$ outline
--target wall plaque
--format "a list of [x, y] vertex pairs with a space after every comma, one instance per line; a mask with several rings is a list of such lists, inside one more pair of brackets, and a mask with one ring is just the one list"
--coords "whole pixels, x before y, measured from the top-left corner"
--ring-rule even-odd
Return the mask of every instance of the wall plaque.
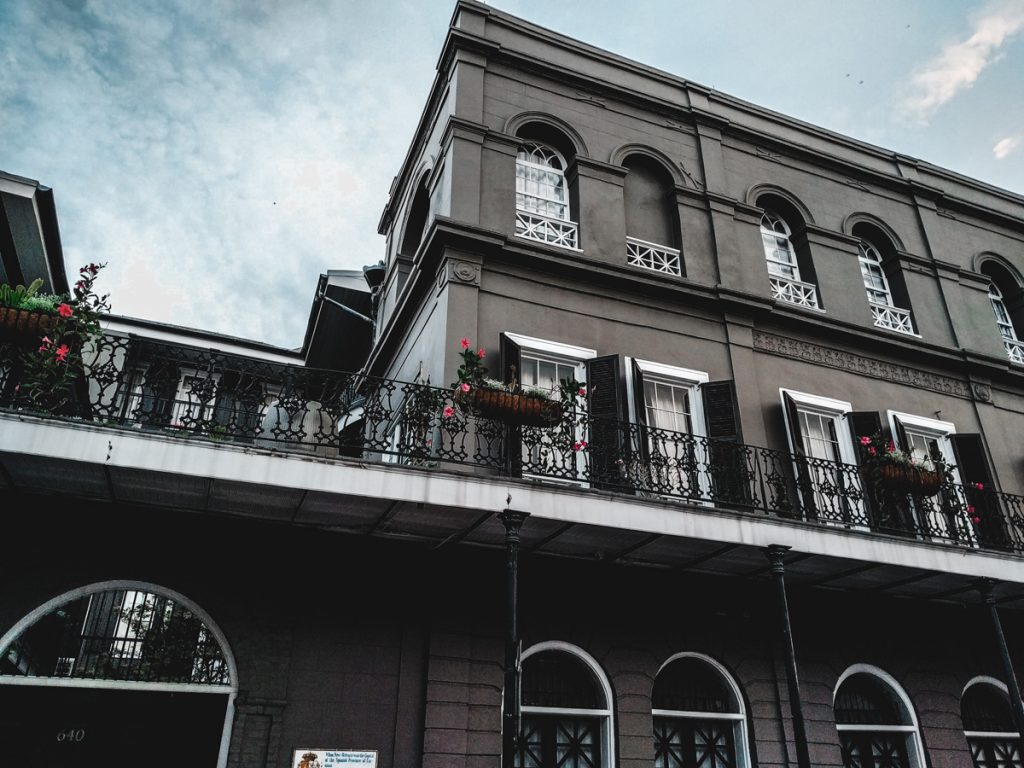
[[377, 750], [320, 749], [302, 748], [294, 750], [291, 764], [293, 768], [377, 768]]

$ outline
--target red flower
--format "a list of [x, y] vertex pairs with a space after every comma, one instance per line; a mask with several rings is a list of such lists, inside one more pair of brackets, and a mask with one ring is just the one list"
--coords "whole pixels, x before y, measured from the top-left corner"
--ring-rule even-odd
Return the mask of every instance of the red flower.
[[866, 446], [870, 444], [871, 440], [868, 436], [864, 436], [860, 438], [860, 443], [862, 446]]
[[580, 397], [586, 397], [587, 392], [585, 387], [580, 387], [578, 393]]
[[896, 450], [894, 442], [891, 438], [888, 442], [887, 450], [890, 452], [894, 452]]
[[968, 505], [967, 508], [967, 513], [970, 515], [974, 515], [976, 510], [974, 506], [972, 505]]
[[977, 483], [973, 483], [973, 487], [977, 490], [980, 491], [984, 490], [984, 485], [979, 482], [975, 482]]
[[59, 304], [58, 311], [59, 315], [64, 318], [72, 317], [73, 312], [72, 308], [66, 303]]
[[470, 385], [467, 383], [462, 383], [460, 387], [462, 392], [467, 393], [470, 391]]
[[471, 345], [469, 340], [465, 337], [461, 339], [461, 345], [462, 349], [467, 350], [469, 349]]
[[485, 352], [484, 348], [479, 348], [477, 354], [479, 359], [483, 359], [485, 356]]
[[587, 441], [577, 441], [573, 443], [573, 450], [578, 452], [578, 451], [586, 449], [587, 445]]
[[876, 455], [877, 451], [873, 446], [868, 448], [868, 451], [869, 455]]
[[53, 342], [45, 335], [41, 340], [41, 344], [38, 350], [40, 352], [46, 351], [48, 347], [52, 345]]
[[443, 410], [443, 418], [451, 418], [454, 414], [454, 410], [452, 406], [445, 406]]
[[976, 524], [980, 523], [981, 519], [977, 516], [976, 515], [972, 517], [971, 518], [972, 523]]
[[80, 280], [76, 282], [74, 287], [76, 291], [80, 292], [84, 290], [86, 286], [85, 280]]
[[56, 349], [55, 354], [57, 361], [63, 362], [67, 356], [70, 350], [67, 344], [62, 344]]

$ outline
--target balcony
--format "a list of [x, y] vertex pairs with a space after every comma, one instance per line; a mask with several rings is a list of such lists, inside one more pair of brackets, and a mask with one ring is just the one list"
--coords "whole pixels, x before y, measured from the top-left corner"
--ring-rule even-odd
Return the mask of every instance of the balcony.
[[414, 472], [444, 470], [478, 478], [513, 477], [615, 493], [660, 503], [673, 500], [735, 516], [768, 518], [807, 526], [899, 537], [909, 540], [1000, 552], [1024, 553], [1024, 497], [948, 483], [933, 497], [881, 497], [864, 481], [859, 468], [756, 446], [721, 441], [573, 412], [551, 427], [510, 427], [463, 410], [451, 389], [262, 361], [218, 352], [134, 338], [103, 336], [87, 354], [87, 370], [55, 413], [38, 413], [25, 399], [17, 353], [0, 346], [0, 407], [10, 415], [39, 417], [145, 437], [185, 439], [212, 448], [232, 446], [238, 461], [255, 460], [250, 449], [381, 467], [398, 466]]
[[805, 308], [820, 310], [817, 294], [816, 285], [776, 275], [770, 275], [770, 284], [773, 299]]
[[908, 310], [873, 302], [869, 302], [872, 314], [874, 326], [884, 329], [915, 336], [910, 310]]
[[525, 211], [516, 210], [515, 234], [520, 237], [560, 247], [578, 250], [578, 224], [574, 222], [556, 219]]

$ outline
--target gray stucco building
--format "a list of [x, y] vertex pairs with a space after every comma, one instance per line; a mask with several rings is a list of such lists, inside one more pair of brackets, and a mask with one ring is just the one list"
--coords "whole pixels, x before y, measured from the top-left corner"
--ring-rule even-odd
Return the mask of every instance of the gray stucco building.
[[[0, 475], [12, 508], [0, 596], [0, 697], [10, 713], [0, 724], [0, 755], [89, 765], [92, 733], [111, 749], [152, 749], [144, 723], [180, 721], [184, 732], [153, 764], [294, 766], [305, 752], [373, 751], [378, 767], [476, 768], [500, 763], [529, 768], [828, 766], [894, 768], [1021, 766], [1024, 713], [1013, 668], [1024, 639], [1024, 468], [1018, 436], [1024, 417], [1024, 198], [940, 168], [823, 130], [567, 38], [474, 1], [457, 2], [435, 81], [379, 225], [388, 245], [383, 268], [368, 268], [369, 298], [336, 279], [334, 295], [374, 319], [371, 349], [353, 343], [346, 365], [326, 328], [306, 335], [325, 347], [300, 354], [113, 321], [93, 352], [75, 406], [62, 414], [26, 414], [9, 388], [0, 441]], [[186, 627], [184, 650], [161, 639]]]

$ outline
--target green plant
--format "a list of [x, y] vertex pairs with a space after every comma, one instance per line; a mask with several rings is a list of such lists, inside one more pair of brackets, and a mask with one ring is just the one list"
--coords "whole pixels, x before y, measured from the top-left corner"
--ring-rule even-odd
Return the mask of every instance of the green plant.
[[94, 283], [100, 271], [106, 265], [93, 263], [82, 267], [70, 297], [56, 306], [56, 320], [48, 334], [42, 337], [38, 348], [25, 353], [22, 360], [23, 372], [18, 391], [18, 402], [34, 410], [56, 412], [67, 406], [73, 397], [73, 384], [84, 372], [83, 353], [90, 341], [100, 334], [99, 316], [109, 310], [108, 295], [97, 296], [94, 291]]
[[6, 284], [0, 285], [0, 306], [15, 308], [30, 308], [25, 306], [27, 302], [35, 297], [39, 289], [43, 284], [43, 278], [37, 278], [27, 287], [23, 285], [13, 286]]

